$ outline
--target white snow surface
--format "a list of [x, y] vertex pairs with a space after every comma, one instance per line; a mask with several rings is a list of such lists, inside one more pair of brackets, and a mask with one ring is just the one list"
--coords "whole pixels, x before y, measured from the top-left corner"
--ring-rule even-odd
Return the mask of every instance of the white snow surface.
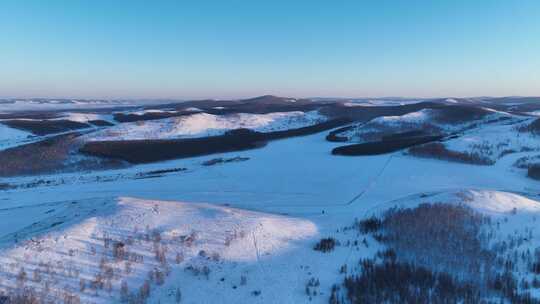
[[[337, 135], [346, 137], [351, 141], [359, 142], [370, 141], [370, 139], [365, 140], [366, 135], [387, 133], [389, 134], [422, 129], [426, 131], [433, 129], [450, 133], [464, 130], [482, 121], [478, 120], [454, 124], [449, 124], [441, 123], [436, 120], [436, 116], [440, 114], [438, 109], [423, 109], [398, 116], [383, 116], [375, 118], [366, 123], [360, 123], [354, 124], [352, 129], [342, 132]], [[483, 122], [503, 117], [512, 117], [508, 113], [496, 111], [489, 109], [491, 113], [482, 119]], [[479, 129], [484, 131], [484, 128]]]
[[432, 110], [428, 109], [422, 109], [422, 110], [405, 114], [400, 116], [384, 116], [376, 118], [370, 121], [372, 123], [379, 124], [392, 125], [404, 123], [419, 124], [427, 122], [431, 118], [432, 114], [431, 115]]
[[516, 211], [528, 213], [540, 213], [540, 204], [538, 201], [513, 193], [498, 191], [474, 190], [470, 190], [465, 192], [461, 192], [465, 195], [464, 203], [481, 212], [492, 215], [498, 215], [507, 214]]
[[[3, 252], [0, 258], [4, 278], [18, 275], [22, 269], [29, 274], [39, 273], [41, 278], [39, 283], [30, 281], [27, 285], [40, 294], [44, 291], [41, 280], [51, 280], [49, 298], [61, 299], [66, 291], [79, 296], [83, 302], [106, 303], [119, 300], [119, 292], [110, 293], [106, 291], [109, 283], [111, 289], [119, 290], [122, 282], [135, 289], [142, 285], [149, 271], [156, 270], [174, 275], [186, 275], [186, 268], [201, 269], [240, 262], [251, 263], [284, 253], [295, 245], [296, 241], [317, 235], [317, 227], [308, 220], [212, 205], [137, 199], [122, 197], [117, 200], [85, 201], [56, 206], [56, 210], [51, 211], [50, 216], [30, 228], [39, 231], [68, 217], [71, 222], [61, 224], [60, 228], [38, 237], [32, 237], [32, 229], [26, 231], [31, 239]], [[115, 273], [105, 279], [105, 288], [96, 292], [89, 286], [82, 292], [80, 286], [81, 279], [89, 283], [106, 267], [111, 267]], [[142, 256], [142, 261], [127, 261], [132, 258], [115, 259], [113, 255], [114, 244], [119, 242], [125, 245], [125, 251]], [[166, 263], [156, 260], [155, 251], [164, 251]], [[188, 273], [191, 280], [198, 281], [198, 277]], [[87, 218], [75, 220], [78, 214]], [[60, 278], [60, 284], [53, 283]], [[14, 283], [8, 279], [7, 284]]]
[[537, 111], [527, 112], [527, 114], [528, 114], [536, 116], [540, 116], [540, 110], [535, 110]]
[[27, 141], [32, 134], [24, 131], [9, 127], [0, 123], [0, 150], [3, 150], [12, 147], [16, 146]]
[[433, 115], [433, 110], [429, 109], [423, 109], [418, 111], [409, 113], [399, 116], [383, 116], [375, 118], [366, 123], [358, 123], [354, 124], [352, 129], [340, 133], [339, 136], [347, 137], [351, 141], [357, 142], [372, 141], [369, 137], [370, 134], [382, 134], [382, 130], [389, 133], [396, 132], [401, 132], [418, 129], [426, 124], [430, 124], [434, 125], [432, 121]]
[[413, 208], [422, 203], [444, 203], [461, 204], [469, 207], [481, 213], [494, 217], [503, 217], [515, 213], [530, 215], [540, 214], [540, 202], [525, 196], [515, 193], [503, 191], [476, 189], [458, 189], [454, 190], [450, 190], [431, 192], [425, 192], [419, 195], [415, 195], [380, 205], [372, 211], [374, 214], [381, 213], [392, 207], [409, 208]]
[[198, 113], [187, 116], [176, 117], [154, 120], [120, 124], [88, 135], [87, 140], [94, 141], [130, 140], [151, 139], [166, 139], [189, 138], [212, 136], [221, 135], [230, 130], [241, 128], [245, 128], [261, 132], [267, 132], [278, 131], [297, 128], [308, 126], [322, 122], [327, 119], [315, 111], [306, 113], [297, 111], [295, 112], [281, 112], [265, 114], [249, 114], [245, 113], [222, 115], [216, 115], [205, 113]]
[[195, 107], [190, 107], [183, 109], [184, 111], [195, 112], [203, 112], [203, 110], [199, 108]]
[[149, 113], [177, 113], [178, 111], [170, 109], [145, 109], [147, 110], [130, 111], [124, 112], [120, 112], [124, 114], [143, 115]]
[[398, 106], [402, 105], [413, 104], [423, 102], [423, 100], [402, 100], [380, 99], [367, 100], [363, 99], [353, 99], [343, 103], [344, 106], [349, 107], [366, 106], [364, 107], [377, 106]]
[[66, 113], [62, 113], [61, 117], [53, 119], [51, 120], [68, 120], [77, 122], [86, 123], [93, 120], [101, 120], [110, 122], [114, 122], [113, 115], [111, 114], [105, 114], [89, 113], [67, 112]]
[[476, 153], [492, 160], [496, 161], [505, 154], [512, 152], [533, 151], [540, 151], [540, 142], [538, 136], [528, 132], [518, 132], [515, 127], [528, 124], [534, 120], [534, 118], [512, 117], [513, 124], [508, 121], [502, 121], [484, 125], [482, 127], [469, 130], [459, 137], [445, 142], [445, 145], [450, 149], [455, 151]]

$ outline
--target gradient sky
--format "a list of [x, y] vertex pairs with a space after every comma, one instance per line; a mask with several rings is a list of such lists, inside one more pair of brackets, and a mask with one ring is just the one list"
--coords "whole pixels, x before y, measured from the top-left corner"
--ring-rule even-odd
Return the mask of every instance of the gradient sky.
[[371, 1], [232, 0], [206, 1], [64, 0], [1, 0], [0, 5], [0, 96], [11, 97], [147, 98], [171, 98], [242, 97], [267, 94], [287, 96], [346, 96], [350, 97], [403, 96], [410, 97], [540, 95], [540, 0], [501, 1], [493, 0]]

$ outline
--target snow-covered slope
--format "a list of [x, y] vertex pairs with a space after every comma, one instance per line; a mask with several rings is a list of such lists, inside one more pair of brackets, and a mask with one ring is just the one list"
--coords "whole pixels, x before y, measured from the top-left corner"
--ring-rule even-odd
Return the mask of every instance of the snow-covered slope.
[[[13, 238], [27, 238], [24, 242], [3, 250], [0, 255], [2, 289], [21, 289], [21, 285], [29, 287], [43, 297], [56, 300], [65, 299], [67, 294], [84, 302], [105, 303], [122, 299], [122, 283], [126, 286], [129, 293], [138, 295], [147, 280], [151, 290], [164, 284], [172, 276], [176, 276], [173, 283], [185, 293], [189, 293], [177, 276], [194, 281], [213, 276], [212, 270], [239, 262], [254, 263], [273, 255], [280, 255], [295, 246], [294, 242], [315, 235], [318, 229], [310, 221], [288, 217], [204, 204], [144, 200], [132, 198], [122, 198], [115, 200], [68, 202], [48, 211], [49, 216], [9, 236]], [[208, 298], [209, 302], [221, 300]]]
[[28, 140], [28, 137], [33, 135], [31, 133], [9, 127], [0, 123], [0, 151], [11, 147], [16, 146]]
[[371, 123], [391, 126], [394, 125], [399, 125], [405, 123], [418, 124], [427, 123], [430, 119], [432, 114], [432, 110], [428, 109], [424, 109], [419, 111], [409, 113], [399, 116], [384, 116], [376, 118], [370, 121]]
[[477, 124], [500, 119], [512, 118], [510, 114], [494, 111], [490, 109], [484, 109], [487, 114], [480, 118], [473, 118], [469, 120], [450, 122], [447, 116], [454, 114], [445, 113], [445, 109], [422, 109], [422, 110], [398, 116], [383, 116], [375, 118], [366, 123], [358, 123], [353, 125], [345, 131], [339, 133], [336, 135], [347, 138], [349, 141], [360, 142], [378, 140], [383, 136], [388, 134], [419, 130], [428, 133], [438, 134], [441, 133], [452, 133], [468, 129]]
[[87, 113], [69, 112], [65, 112], [67, 113], [62, 113], [61, 117], [55, 119], [63, 119], [77, 122], [86, 123], [90, 121], [94, 121], [99, 120], [105, 121], [113, 123], [114, 122], [113, 115], [111, 114], [105, 114]]
[[490, 216], [501, 217], [508, 216], [512, 214], [519, 214], [532, 216], [536, 214], [540, 214], [540, 202], [522, 195], [510, 192], [478, 189], [459, 189], [455, 190], [450, 190], [420, 193], [382, 204], [371, 211], [375, 214], [380, 213], [393, 207], [408, 208], [413, 208], [417, 206], [421, 203], [444, 203], [461, 204], [470, 207], [479, 212]]
[[387, 134], [415, 130], [423, 127], [424, 131], [431, 131], [436, 132], [440, 131], [439, 127], [433, 124], [429, 124], [432, 119], [432, 110], [428, 109], [424, 109], [419, 111], [409, 113], [399, 116], [384, 116], [378, 117], [366, 123], [357, 123], [353, 125], [345, 131], [338, 133], [339, 137], [344, 137], [353, 142], [361, 142], [378, 140], [383, 136]]
[[[503, 191], [478, 189], [458, 189], [420, 193], [379, 205], [368, 213], [378, 218], [357, 222], [356, 227], [368, 236], [364, 239], [366, 248], [374, 242], [384, 248], [370, 261], [379, 265], [385, 262], [375, 261], [384, 256], [383, 250], [393, 253], [392, 260], [398, 264], [409, 263], [422, 267], [424, 271], [445, 273], [459, 282], [468, 282], [479, 296], [471, 302], [478, 303], [488, 299], [503, 303], [535, 303], [540, 297], [538, 281], [536, 277], [539, 258], [540, 234], [536, 220], [540, 214], [540, 201], [522, 194]], [[372, 276], [366, 272], [364, 261], [360, 261], [361, 272], [352, 267], [351, 273], [345, 276], [350, 280], [343, 284], [344, 295], [350, 300], [343, 303], [356, 303], [354, 289], [366, 286], [353, 278], [362, 276], [364, 280], [384, 282], [373, 289], [361, 289], [362, 294], [370, 294], [388, 298], [386, 291], [396, 284], [401, 287], [429, 289], [421, 284], [414, 283], [411, 276], [405, 276], [398, 282], [383, 278], [401, 275], [399, 271], [395, 272], [390, 268], [374, 271], [378, 275]], [[506, 276], [511, 293], [507, 293], [491, 281], [500, 276]], [[399, 299], [410, 298], [408, 292], [399, 293]], [[433, 296], [445, 300], [450, 298], [448, 294], [438, 295]], [[396, 292], [392, 290], [390, 294], [395, 297]]]
[[531, 215], [540, 213], [540, 202], [523, 196], [518, 194], [500, 191], [478, 190], [469, 190], [467, 191], [459, 192], [456, 195], [463, 198], [463, 202], [476, 210], [489, 215], [497, 216], [506, 215], [517, 212]]
[[515, 117], [510, 120], [496, 122], [480, 126], [480, 127], [468, 130], [458, 137], [445, 142], [446, 147], [451, 150], [461, 152], [478, 154], [495, 162], [503, 156], [512, 153], [534, 151], [540, 151], [540, 142], [535, 134], [528, 132], [522, 132], [518, 131], [519, 127], [525, 125], [530, 122], [532, 118]]
[[364, 107], [377, 106], [397, 106], [411, 104], [419, 103], [425, 101], [423, 100], [416, 100], [400, 99], [396, 100], [386, 99], [374, 99], [370, 100], [362, 99], [353, 99], [343, 103], [344, 106], [349, 107], [366, 106]]
[[[123, 114], [125, 114], [142, 115], [156, 113], [168, 113], [172, 114], [181, 112], [179, 110], [169, 109], [147, 109], [143, 110], [133, 111], [128, 111]], [[181, 110], [183, 112], [204, 112], [203, 110], [196, 107], [188, 107]]]
[[315, 112], [281, 112], [266, 114], [250, 114], [244, 113], [224, 115], [214, 115], [206, 113], [198, 113], [187, 116], [176, 117], [157, 120], [126, 123], [88, 135], [88, 140], [93, 141], [128, 140], [151, 139], [168, 139], [201, 137], [221, 135], [230, 130], [241, 128], [245, 128], [261, 132], [265, 132], [278, 131], [303, 127], [316, 124], [325, 120], [325, 117], [314, 111]]

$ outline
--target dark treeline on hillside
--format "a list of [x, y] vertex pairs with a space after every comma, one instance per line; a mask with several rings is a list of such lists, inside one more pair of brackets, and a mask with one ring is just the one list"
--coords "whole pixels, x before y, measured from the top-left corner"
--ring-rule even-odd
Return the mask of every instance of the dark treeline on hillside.
[[335, 119], [315, 125], [296, 129], [263, 133], [253, 131], [246, 129], [239, 129], [230, 131], [223, 135], [203, 138], [168, 140], [140, 140], [118, 141], [87, 142], [80, 150], [81, 152], [95, 156], [110, 158], [121, 159], [133, 163], [145, 163], [178, 158], [183, 158], [228, 152], [259, 148], [265, 145], [267, 141], [280, 139], [290, 137], [307, 135], [316, 133], [330, 129], [349, 123], [347, 119]]
[[[343, 284], [347, 292], [347, 297], [351, 303], [413, 303], [417, 304], [426, 303], [464, 303], [469, 304], [480, 303], [479, 291], [471, 284], [457, 281], [452, 275], [444, 272], [434, 272], [427, 268], [404, 262], [398, 262], [388, 256], [396, 254], [390, 251], [383, 253], [385, 257], [381, 263], [371, 259], [363, 260], [360, 264], [361, 269], [358, 275], [346, 277]], [[334, 299], [329, 302], [334, 304], [341, 303], [335, 294]]]
[[78, 157], [72, 161], [68, 161], [71, 156], [77, 153], [77, 151], [82, 144], [80, 137], [82, 133], [78, 132], [52, 136], [39, 141], [5, 149], [0, 151], [0, 159], [8, 161], [0, 161], [0, 177], [8, 177], [20, 175], [29, 175], [64, 172], [71, 172], [79, 170], [91, 170], [124, 167], [126, 164], [120, 161], [112, 159], [101, 159], [94, 157]]
[[13, 128], [31, 132], [36, 135], [45, 135], [64, 132], [82, 129], [91, 127], [89, 124], [74, 121], [66, 120], [15, 120], [5, 120], [1, 122], [8, 126]]
[[478, 153], [474, 152], [462, 152], [458, 151], [450, 150], [442, 143], [438, 142], [433, 142], [422, 145], [411, 147], [408, 151], [409, 154], [418, 157], [439, 159], [442, 160], [453, 161], [463, 163], [479, 165], [493, 165], [495, 161]]
[[332, 150], [332, 154], [337, 155], [355, 156], [362, 155], [375, 155], [389, 153], [397, 151], [414, 146], [434, 141], [441, 140], [444, 136], [414, 136], [412, 137], [405, 137], [397, 139], [393, 139], [371, 142], [350, 145], [338, 147]]
[[527, 125], [518, 128], [518, 131], [523, 132], [530, 132], [536, 134], [540, 134], [540, 118], [536, 119]]
[[533, 164], [535, 165], [531, 165], [527, 170], [527, 176], [531, 178], [536, 180], [540, 180], [540, 164]]

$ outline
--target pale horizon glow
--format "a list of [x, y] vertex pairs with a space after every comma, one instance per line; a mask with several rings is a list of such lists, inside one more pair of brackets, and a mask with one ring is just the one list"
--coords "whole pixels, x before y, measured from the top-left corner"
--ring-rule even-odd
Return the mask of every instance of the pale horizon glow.
[[540, 96], [540, 2], [534, 0], [514, 1], [485, 0], [471, 1], [460, 0], [364, 1], [249, 1], [245, 0], [217, 1], [157, 1], [8, 0], [0, 2], [0, 97], [7, 98], [145, 99], [234, 99], [258, 96], [373, 98], [393, 96], [424, 98], [490, 96]]

